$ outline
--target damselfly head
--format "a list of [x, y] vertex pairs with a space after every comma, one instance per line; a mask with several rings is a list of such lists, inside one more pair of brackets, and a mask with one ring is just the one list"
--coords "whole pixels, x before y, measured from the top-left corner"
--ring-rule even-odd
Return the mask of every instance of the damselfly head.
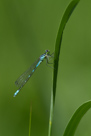
[[45, 53], [48, 54], [51, 52], [49, 50], [45, 50]]

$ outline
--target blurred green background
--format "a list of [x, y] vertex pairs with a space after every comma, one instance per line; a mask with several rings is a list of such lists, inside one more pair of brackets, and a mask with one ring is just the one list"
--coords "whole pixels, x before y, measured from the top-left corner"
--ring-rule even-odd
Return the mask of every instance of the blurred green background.
[[[53, 69], [47, 67], [45, 62], [38, 68], [32, 77], [27, 84], [26, 84], [17, 97], [13, 98], [13, 95], [17, 88], [14, 83], [17, 78], [47, 49], [54, 53], [56, 38], [60, 22], [63, 14], [70, 1], [71, 0], [36, 0], [32, 1], [26, 0], [27, 1], [21, 0], [0, 0], [0, 136], [28, 136], [29, 123], [29, 119], [30, 105], [32, 105], [32, 119], [31, 136], [47, 136], [48, 132], [48, 128], [50, 105], [50, 97], [52, 85], [52, 81]], [[91, 99], [91, 0], [86, 0], [88, 1], [82, 0], [78, 5], [72, 14], [65, 28], [63, 36], [61, 52], [60, 57], [58, 74], [56, 100], [54, 112], [53, 124], [52, 131], [52, 136], [62, 136], [63, 133], [68, 122], [75, 111], [81, 104]], [[91, 111], [89, 111], [84, 117], [81, 121], [77, 130], [75, 136], [86, 136], [91, 135]]]

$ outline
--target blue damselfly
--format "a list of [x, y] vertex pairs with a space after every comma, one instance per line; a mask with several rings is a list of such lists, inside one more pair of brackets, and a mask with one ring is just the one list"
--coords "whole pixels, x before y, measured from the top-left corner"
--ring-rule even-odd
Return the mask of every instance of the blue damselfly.
[[20, 77], [15, 81], [16, 87], [17, 85], [19, 89], [14, 93], [14, 97], [15, 97], [26, 83], [30, 78], [35, 71], [38, 66], [42, 63], [45, 58], [46, 60], [47, 65], [49, 62], [48, 63], [49, 57], [52, 57], [53, 52], [51, 55], [49, 50], [46, 50], [45, 53], [40, 56], [34, 63], [35, 64], [32, 64]]

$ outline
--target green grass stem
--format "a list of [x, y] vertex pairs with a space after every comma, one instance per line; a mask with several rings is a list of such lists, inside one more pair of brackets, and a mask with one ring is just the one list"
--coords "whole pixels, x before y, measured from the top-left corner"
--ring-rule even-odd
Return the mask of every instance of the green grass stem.
[[52, 125], [53, 113], [55, 101], [56, 91], [57, 78], [58, 68], [59, 58], [61, 46], [63, 33], [64, 29], [66, 25], [66, 24], [75, 8], [79, 2], [81, 0], [75, 0], [71, 1], [66, 10], [62, 18], [62, 20], [60, 24], [56, 40], [55, 48], [54, 57], [54, 63], [53, 78], [53, 88], [51, 92], [51, 101], [50, 112], [49, 125], [48, 136], [51, 136], [51, 129]]

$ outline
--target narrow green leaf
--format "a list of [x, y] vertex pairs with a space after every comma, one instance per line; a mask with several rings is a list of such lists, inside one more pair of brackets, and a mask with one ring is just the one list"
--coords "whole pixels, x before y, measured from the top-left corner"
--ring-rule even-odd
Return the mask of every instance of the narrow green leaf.
[[69, 5], [66, 10], [64, 14], [61, 22], [60, 25], [57, 36], [55, 48], [54, 61], [54, 69], [55, 67], [53, 74], [53, 91], [54, 103], [55, 101], [56, 87], [57, 80], [58, 66], [60, 51], [61, 45], [63, 33], [65, 27], [67, 22], [73, 11], [77, 5], [80, 0], [73, 0]]
[[48, 136], [51, 136], [51, 129], [52, 123], [53, 113], [55, 101], [56, 90], [57, 76], [58, 70], [58, 66], [60, 51], [61, 45], [63, 32], [66, 24], [73, 11], [77, 5], [80, 0], [73, 0], [68, 6], [62, 18], [62, 20], [60, 24], [56, 40], [55, 48], [54, 59], [54, 64], [53, 79], [53, 89], [51, 93], [51, 101], [50, 112], [49, 127]]
[[30, 107], [30, 113], [29, 126], [29, 136], [30, 136], [31, 132], [31, 122], [32, 110], [32, 104]]
[[91, 107], [91, 101], [89, 101], [85, 103], [78, 108], [69, 122], [66, 128], [63, 136], [73, 136], [76, 130], [78, 125], [79, 125], [80, 121], [82, 118]]

